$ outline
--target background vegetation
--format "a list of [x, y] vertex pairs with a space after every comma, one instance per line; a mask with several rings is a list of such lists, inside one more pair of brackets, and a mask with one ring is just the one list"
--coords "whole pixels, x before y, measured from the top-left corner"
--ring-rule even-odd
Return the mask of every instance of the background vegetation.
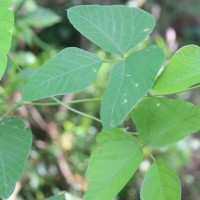
[[[101, 124], [91, 119], [76, 114], [59, 105], [45, 105], [42, 101], [38, 102], [34, 105], [27, 102], [26, 106], [21, 105], [21, 91], [28, 76], [55, 54], [64, 48], [72, 46], [76, 46], [92, 52], [96, 52], [99, 56], [110, 59], [111, 56], [92, 44], [85, 38], [78, 33], [70, 24], [66, 16], [66, 9], [72, 6], [83, 4], [127, 4], [131, 6], [137, 6], [142, 8], [153, 14], [157, 21], [157, 25], [150, 39], [139, 45], [138, 48], [144, 47], [149, 43], [156, 43], [164, 49], [167, 57], [171, 57], [176, 50], [184, 45], [192, 43], [198, 45], [200, 44], [200, 0], [175, 0], [171, 1], [161, 0], [137, 0], [133, 1], [119, 0], [60, 0], [54, 1], [42, 0], [38, 1], [34, 0], [18, 0], [14, 2], [15, 10], [15, 26], [12, 49], [9, 55], [9, 62], [6, 74], [0, 83], [0, 115], [5, 117], [12, 115], [20, 116], [27, 124], [31, 126], [33, 134], [33, 145], [28, 164], [24, 175], [22, 179], [18, 184], [14, 195], [9, 199], [26, 200], [40, 200], [63, 191], [69, 191], [69, 199], [79, 199], [86, 189], [85, 173], [89, 157], [93, 148], [95, 147], [95, 136], [102, 129]], [[163, 160], [169, 165], [176, 169], [181, 180], [183, 194], [182, 200], [200, 200], [200, 135], [197, 134], [176, 144], [160, 150], [155, 150], [154, 154], [158, 160]], [[70, 104], [71, 107], [99, 118], [100, 100], [107, 82], [107, 71], [102, 68], [95, 83], [82, 92], [77, 93], [74, 95], [68, 94], [61, 98], [63, 102], [85, 99], [94, 99], [86, 102], [75, 102]], [[122, 191], [116, 199], [119, 200], [139, 200], [139, 190], [145, 173], [151, 161], [147, 159], [142, 162], [139, 169], [134, 177]], [[199, 90], [194, 92], [190, 92], [179, 94], [178, 98], [185, 99], [196, 104], [200, 104]], [[135, 130], [133, 125], [128, 118], [123, 125], [130, 130]]]

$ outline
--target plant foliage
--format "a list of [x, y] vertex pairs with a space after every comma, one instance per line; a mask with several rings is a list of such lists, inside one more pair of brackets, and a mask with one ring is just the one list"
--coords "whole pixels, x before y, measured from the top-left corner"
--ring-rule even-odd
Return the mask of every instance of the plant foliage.
[[[106, 51], [115, 54], [116, 60], [111, 60], [114, 64], [110, 72], [108, 84], [102, 99], [100, 115], [103, 128], [102, 132], [97, 137], [97, 146], [92, 154], [87, 171], [88, 189], [83, 198], [85, 200], [112, 200], [135, 173], [144, 156], [143, 149], [146, 145], [150, 147], [160, 147], [177, 142], [187, 136], [200, 130], [199, 120], [200, 112], [199, 106], [195, 106], [188, 102], [153, 96], [175, 93], [187, 90], [190, 86], [199, 83], [199, 47], [192, 45], [181, 48], [169, 61], [165, 68], [161, 71], [165, 55], [160, 47], [153, 45], [138, 51], [129, 51], [146, 38], [153, 30], [155, 23], [153, 16], [141, 9], [122, 6], [96, 6], [79, 6], [68, 9], [67, 14], [70, 21], [75, 28], [87, 38]], [[93, 82], [102, 64], [107, 61], [96, 55], [75, 47], [71, 47], [63, 50], [47, 62], [30, 77], [23, 90], [23, 99], [27, 101], [33, 101], [51, 97], [62, 104], [55, 96], [81, 91]], [[26, 129], [20, 119], [14, 118], [3, 118], [0, 123], [0, 196], [6, 198], [11, 194], [16, 183], [22, 174], [28, 155], [31, 143], [31, 134], [30, 129]], [[181, 192], [180, 184], [177, 176], [173, 170], [164, 164], [160, 163], [153, 159], [154, 162], [147, 173], [142, 186], [141, 195], [141, 200], [180, 200]], [[0, 35], [5, 41], [1, 42], [0, 55], [2, 55], [0, 77], [5, 70], [6, 58], [11, 41], [11, 36], [9, 32], [13, 25], [13, 14], [10, 9], [10, 1], [0, 1], [0, 21], [3, 26], [0, 30]], [[116, 127], [126, 119], [130, 112], [138, 133], [137, 137]], [[35, 27], [40, 27], [36, 21], [31, 21], [27, 15], [26, 22]], [[60, 19], [45, 11], [47, 16], [51, 15], [56, 22]], [[52, 199], [65, 199], [64, 195], [49, 198]], [[48, 27], [47, 20], [40, 23]], [[73, 111], [77, 112], [74, 108], [66, 107]]]
[[0, 197], [7, 199], [12, 193], [16, 183], [21, 177], [23, 173], [30, 150], [32, 141], [31, 132], [29, 128], [26, 128], [22, 120], [14, 117], [10, 117], [12, 118], [5, 118], [0, 120], [0, 181]]
[[155, 21], [153, 17], [148, 13], [140, 9], [135, 8], [131, 8], [124, 6], [105, 6], [92, 5], [88, 6], [79, 6], [68, 9], [68, 17], [73, 26], [85, 36], [93, 42], [105, 50], [111, 53], [122, 54], [133, 48], [136, 45], [143, 40], [150, 34], [153, 29], [155, 25]]
[[150, 168], [147, 173], [144, 180], [141, 190], [141, 200], [180, 200], [181, 198], [181, 189], [179, 180], [174, 170], [162, 163], [155, 162]]
[[11, 0], [0, 0], [0, 79], [1, 79], [5, 71], [7, 63], [7, 54], [9, 50], [11, 45], [12, 35], [14, 23], [14, 16], [13, 9], [12, 5]]
[[199, 69], [200, 63], [200, 47], [199, 47], [195, 45], [188, 45], [178, 50], [172, 58], [165, 67], [165, 69], [163, 72], [156, 81], [154, 87], [152, 91], [153, 94], [166, 94], [175, 93], [183, 90], [195, 84], [199, 83], [200, 77]]
[[69, 93], [79, 91], [83, 89], [89, 85], [94, 80], [99, 69], [102, 63], [101, 59], [95, 55], [80, 49], [76, 48], [66, 48], [50, 60], [33, 75], [28, 81], [24, 89], [23, 96], [24, 100], [35, 100], [47, 97]]
[[142, 101], [132, 112], [132, 118], [136, 125], [138, 132], [146, 143], [153, 146], [162, 146], [171, 144], [177, 142], [192, 133], [194, 133], [200, 130], [200, 122], [199, 124], [200, 116], [200, 107], [184, 101], [179, 100], [175, 100], [163, 98], [158, 98], [152, 97], [154, 98], [147, 98]]
[[97, 142], [98, 146], [93, 153], [90, 161], [87, 173], [88, 183], [89, 183], [88, 190], [83, 199], [85, 200], [90, 199], [99, 200], [103, 199], [108, 200], [112, 199], [123, 187], [128, 181], [135, 172], [143, 158], [143, 152], [141, 147], [138, 143], [135, 138], [119, 129], [113, 129], [112, 131], [108, 131], [104, 130], [99, 134], [97, 138]]
[[155, 46], [151, 46], [129, 56], [123, 60], [115, 64], [111, 71], [109, 80], [107, 88], [103, 97], [101, 111], [101, 117], [103, 125], [105, 128], [109, 129], [117, 126], [147, 93], [153, 85], [156, 76], [159, 70], [162, 65], [164, 58], [164, 53], [159, 47]]

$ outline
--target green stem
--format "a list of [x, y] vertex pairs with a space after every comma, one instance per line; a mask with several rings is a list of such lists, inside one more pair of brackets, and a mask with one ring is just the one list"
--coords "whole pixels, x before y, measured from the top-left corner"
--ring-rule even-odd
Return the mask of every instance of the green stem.
[[154, 156], [149, 152], [149, 156], [152, 158], [153, 162], [156, 162], [156, 160]]
[[8, 55], [8, 57], [15, 67], [23, 74], [26, 79], [28, 79], [29, 78], [27, 74], [14, 62], [10, 55]]
[[55, 97], [51, 97], [52, 99], [61, 105], [62, 105], [71, 111], [76, 113], [85, 117], [87, 117], [101, 123], [101, 120], [97, 118], [82, 112], [70, 107], [70, 106], [67, 105], [62, 102], [56, 98]]
[[[41, 106], [55, 106], [60, 105], [60, 103], [54, 102], [37, 102], [21, 101], [23, 102], [18, 102], [14, 104], [17, 105], [21, 106], [25, 105]], [[99, 101], [103, 98], [93, 98], [89, 99], [85, 99], [75, 100], [63, 102], [65, 104], [72, 104], [77, 103], [88, 102]], [[1, 105], [5, 105], [8, 103], [0, 103], [0, 107]]]
[[16, 105], [18, 104], [15, 105], [12, 107], [5, 113], [0, 117], [3, 118], [10, 114], [10, 113], [20, 107], [20, 105]]
[[147, 145], [140, 136], [137, 132], [129, 132], [132, 136], [133, 134], [133, 136], [137, 141], [140, 145], [142, 149], [143, 148], [147, 146]]
[[[56, 106], [61, 104], [57, 102], [43, 102], [45, 103], [39, 102], [31, 102], [25, 101], [20, 103], [23, 105], [27, 105], [42, 106]], [[93, 98], [89, 99], [85, 99], [75, 100], [63, 102], [61, 103], [65, 104], [72, 104], [77, 103], [88, 102], [99, 101], [102, 99], [100, 98]]]
[[139, 135], [137, 132], [129, 132], [130, 134], [136, 137]]
[[34, 33], [33, 34], [33, 40], [37, 46], [38, 46], [42, 49], [45, 50], [52, 50], [53, 48], [48, 44], [42, 40]]

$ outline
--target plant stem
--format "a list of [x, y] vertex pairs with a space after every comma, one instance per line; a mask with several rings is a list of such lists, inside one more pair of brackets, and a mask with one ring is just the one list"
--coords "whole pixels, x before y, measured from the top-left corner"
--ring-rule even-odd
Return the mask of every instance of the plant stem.
[[76, 113], [85, 117], [87, 117], [96, 121], [100, 123], [101, 123], [101, 120], [97, 118], [82, 112], [70, 107], [70, 106], [67, 105], [62, 102], [56, 98], [55, 97], [51, 97], [52, 99], [61, 105], [62, 105], [71, 111]]
[[2, 118], [5, 117], [13, 111], [17, 109], [17, 108], [21, 106], [19, 105], [15, 104], [17, 105], [15, 105], [12, 107], [5, 113], [1, 116]]
[[[45, 103], [40, 102], [36, 103], [38, 102], [29, 102], [23, 101], [25, 102], [19, 102], [15, 103], [13, 107], [7, 112], [1, 117], [3, 117], [7, 115], [14, 110], [19, 107], [25, 105], [42, 106], [53, 106], [62, 105], [66, 107], [70, 110], [79, 114], [93, 119], [99, 122], [102, 122], [99, 119], [85, 113], [81, 112], [66, 105], [66, 104], [77, 103], [87, 102], [98, 101], [102, 99], [100, 98], [88, 99], [72, 100], [74, 101], [63, 102], [59, 101], [59, 100], [53, 97], [50, 97], [55, 101], [55, 99], [56, 99], [56, 102], [44, 102]], [[5, 103], [1, 103], [0, 105], [5, 105]]]
[[37, 46], [39, 46], [41, 49], [46, 50], [52, 50], [53, 49], [49, 44], [45, 42], [41, 39], [34, 33], [33, 34], [33, 40]]
[[136, 137], [139, 135], [137, 132], [129, 132], [130, 134]]
[[[37, 102], [25, 101], [21, 101], [23, 102], [17, 102], [12, 104], [15, 105], [21, 106], [26, 105], [41, 106], [55, 106], [60, 105], [60, 103], [54, 102]], [[75, 100], [63, 102], [65, 104], [73, 104], [77, 103], [90, 102], [100, 101], [103, 98], [93, 98], [89, 99], [85, 99]], [[0, 103], [0, 107], [1, 105], [5, 105], [8, 103]]]
[[156, 160], [153, 155], [149, 152], [149, 156], [152, 158], [153, 162], [156, 162]]
[[9, 54], [8, 53], [8, 57], [10, 60], [19, 71], [23, 74], [26, 79], [28, 79], [29, 78], [27, 74], [15, 63]]
[[[22, 101], [24, 102], [19, 103], [23, 105], [27, 105], [42, 106], [53, 106], [60, 105], [60, 103], [56, 102], [36, 102]], [[77, 103], [88, 102], [99, 101], [102, 99], [100, 98], [93, 98], [89, 99], [85, 99], [75, 100], [63, 102], [61, 103], [65, 104], [72, 104]]]

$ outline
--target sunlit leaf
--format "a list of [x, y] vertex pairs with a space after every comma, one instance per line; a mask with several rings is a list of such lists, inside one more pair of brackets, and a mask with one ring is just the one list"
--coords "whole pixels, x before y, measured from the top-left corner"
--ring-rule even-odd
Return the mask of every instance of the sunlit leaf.
[[105, 50], [112, 53], [122, 54], [129, 50], [147, 37], [152, 31], [154, 27], [155, 23], [153, 16], [143, 10], [137, 8], [133, 8], [119, 5], [111, 6], [105, 6], [92, 5], [88, 6], [79, 6], [68, 9], [68, 17], [70, 21], [77, 30], [93, 42]]
[[124, 186], [135, 172], [138, 166], [143, 158], [143, 152], [141, 147], [135, 139], [135, 138], [119, 129], [113, 129], [110, 132], [103, 130], [97, 138], [98, 147], [94, 151], [92, 154], [87, 173], [88, 181], [89, 184], [88, 189], [83, 199], [86, 200], [111, 200]]
[[109, 82], [107, 88], [103, 97], [101, 109], [101, 116], [102, 122], [105, 128], [109, 129], [118, 125], [146, 94], [153, 85], [156, 76], [159, 70], [162, 65], [164, 58], [164, 53], [158, 46], [152, 46], [137, 52], [123, 60], [117, 63], [113, 68], [111, 72]]
[[28, 81], [24, 88], [23, 95], [24, 100], [34, 100], [41, 99], [47, 97], [66, 94], [66, 93], [70, 93], [74, 92], [79, 91], [87, 87], [94, 80], [99, 69], [103, 61], [100, 58], [93, 54], [77, 48], [66, 48], [50, 60], [39, 69]]
[[138, 132], [146, 143], [155, 146], [162, 146], [177, 142], [192, 133], [194, 133], [200, 130], [200, 106], [195, 106], [190, 103], [184, 101], [176, 100], [161, 98], [147, 98], [140, 103], [132, 112], [132, 118], [136, 125]]
[[148, 171], [145, 177], [141, 190], [141, 200], [180, 200], [181, 198], [181, 188], [179, 180], [174, 170], [173, 170], [167, 166], [161, 163], [155, 162]]
[[4, 199], [7, 199], [12, 193], [15, 187], [16, 182], [20, 179], [23, 173], [29, 153], [31, 147], [32, 139], [31, 133], [30, 129], [26, 128], [24, 124], [20, 119], [12, 117], [13, 118], [9, 118], [1, 119], [0, 122], [0, 197]]
[[177, 92], [185, 89], [195, 84], [200, 83], [200, 47], [199, 47], [195, 45], [189, 45], [179, 49], [166, 66], [164, 70], [161, 74], [157, 79], [153, 88], [152, 93], [155, 94], [168, 94]]
[[6, 69], [7, 61], [7, 54], [9, 51], [11, 45], [12, 35], [14, 23], [14, 16], [11, 0], [0, 0], [0, 79], [1, 79]]

